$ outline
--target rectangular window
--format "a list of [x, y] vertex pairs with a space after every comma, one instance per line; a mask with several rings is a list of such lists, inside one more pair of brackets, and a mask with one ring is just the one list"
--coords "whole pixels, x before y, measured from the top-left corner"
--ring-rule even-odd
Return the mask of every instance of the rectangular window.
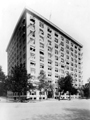
[[39, 24], [40, 27], [43, 28], [44, 28], [44, 23], [40, 21]]
[[69, 40], [67, 39], [66, 38], [66, 43], [70, 44], [69, 43]]
[[52, 39], [51, 34], [48, 33], [47, 36], [47, 38], [51, 39], [51, 37]]
[[44, 55], [44, 52], [43, 51], [39, 51], [41, 55]]
[[64, 53], [61, 53], [61, 57], [64, 57]]
[[58, 37], [58, 35], [59, 34], [55, 33], [55, 36]]
[[48, 44], [51, 45], [52, 45], [52, 43], [49, 39], [48, 41]]
[[55, 62], [55, 66], [58, 66], [58, 62]]
[[44, 62], [44, 57], [40, 56], [40, 61]]
[[52, 48], [48, 46], [48, 51], [52, 52]]
[[55, 54], [59, 55], [58, 54], [58, 51], [56, 50], [55, 49]]
[[61, 42], [61, 45], [64, 46], [64, 42]]
[[43, 48], [44, 48], [44, 44], [42, 43], [40, 43], [40, 47]]
[[56, 38], [55, 37], [55, 42], [58, 43], [58, 39]]
[[61, 35], [61, 40], [64, 41], [64, 36]]
[[55, 56], [55, 60], [58, 60], [58, 56]]
[[42, 35], [44, 35], [44, 31], [41, 29], [39, 29], [39, 33]]
[[44, 68], [44, 64], [40, 64], [40, 68]]
[[50, 34], [52, 32], [51, 28], [48, 27], [47, 30]]
[[56, 44], [55, 43], [55, 48], [59, 49], [58, 48], [58, 45]]
[[61, 47], [61, 51], [64, 51], [64, 49], [65, 48]]
[[49, 58], [48, 60], [48, 64], [52, 64], [52, 62]]

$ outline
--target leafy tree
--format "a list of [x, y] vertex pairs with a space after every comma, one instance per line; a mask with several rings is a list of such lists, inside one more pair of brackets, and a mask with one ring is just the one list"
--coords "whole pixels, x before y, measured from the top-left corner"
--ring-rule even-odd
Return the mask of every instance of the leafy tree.
[[40, 96], [41, 94], [42, 89], [43, 90], [47, 92], [45, 93], [47, 93], [49, 86], [46, 76], [45, 72], [43, 71], [45, 70], [41, 70], [38, 77], [39, 81], [38, 88], [40, 91]]
[[83, 89], [84, 95], [87, 99], [88, 97], [89, 99], [89, 87], [86, 87]]
[[31, 82], [27, 80], [31, 78], [31, 75], [27, 75], [27, 72], [24, 66], [22, 65], [21, 65], [19, 66], [12, 67], [11, 74], [11, 76], [8, 76], [7, 83], [7, 90], [11, 90], [12, 92], [16, 92], [20, 95], [19, 96], [23, 93], [26, 94], [27, 92], [28, 90], [29, 92], [29, 88], [30, 90], [33, 86]]
[[[59, 76], [58, 83], [58, 90], [60, 93], [61, 96], [61, 92], [66, 93], [68, 90], [69, 94], [69, 100], [70, 98], [71, 93], [72, 94], [76, 94], [77, 93], [77, 89], [73, 87], [73, 83], [72, 85], [73, 79], [70, 74], [67, 74], [67, 75], [65, 78], [63, 77], [60, 78]], [[60, 95], [59, 98], [60, 100]]]
[[3, 71], [2, 72], [2, 67], [0, 65], [0, 95], [4, 95], [6, 92], [5, 83], [6, 77]]
[[50, 98], [54, 97], [53, 96], [54, 90], [54, 84], [50, 83], [48, 87], [48, 93], [47, 97]]
[[58, 82], [58, 88], [59, 96], [59, 101], [60, 99], [62, 90], [64, 92], [65, 85], [65, 81], [64, 77], [59, 78], [61, 77], [59, 77]]
[[72, 92], [74, 89], [72, 84], [73, 80], [73, 79], [70, 74], [67, 74], [66, 78], [65, 76], [65, 81], [64, 92], [67, 92], [68, 90], [69, 94], [69, 98], [70, 100], [70, 96]]

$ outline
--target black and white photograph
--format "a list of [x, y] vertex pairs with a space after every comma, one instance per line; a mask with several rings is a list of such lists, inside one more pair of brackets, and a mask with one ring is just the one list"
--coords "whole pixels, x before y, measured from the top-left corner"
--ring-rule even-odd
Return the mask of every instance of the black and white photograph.
[[0, 120], [90, 120], [90, 0], [2, 0], [0, 3]]

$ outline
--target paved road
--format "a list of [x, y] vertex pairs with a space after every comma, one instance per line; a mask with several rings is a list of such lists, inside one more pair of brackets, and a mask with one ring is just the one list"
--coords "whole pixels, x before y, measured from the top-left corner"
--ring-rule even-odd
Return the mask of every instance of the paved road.
[[90, 120], [90, 100], [70, 100], [72, 101], [64, 100], [59, 101], [55, 100], [49, 100], [45, 101], [37, 102], [33, 103], [29, 102], [27, 103], [0, 103], [0, 120]]

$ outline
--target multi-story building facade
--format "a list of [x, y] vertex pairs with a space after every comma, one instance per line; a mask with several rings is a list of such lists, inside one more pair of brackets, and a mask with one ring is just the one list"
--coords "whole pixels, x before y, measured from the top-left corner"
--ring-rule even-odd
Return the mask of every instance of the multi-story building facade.
[[42, 68], [45, 72], [49, 82], [57, 83], [57, 80], [59, 76], [63, 77], [67, 74], [65, 73], [69, 73], [72, 75], [73, 79], [73, 84], [75, 87], [79, 87], [82, 86], [82, 45], [74, 39], [59, 28], [55, 25], [40, 15], [35, 12], [25, 9], [22, 14], [17, 24], [13, 33], [10, 41], [7, 48], [8, 62], [8, 75], [9, 73], [10, 75], [12, 66], [23, 64], [26, 68], [28, 73], [30, 73], [35, 76], [37, 77], [39, 74], [40, 70], [42, 70]]

